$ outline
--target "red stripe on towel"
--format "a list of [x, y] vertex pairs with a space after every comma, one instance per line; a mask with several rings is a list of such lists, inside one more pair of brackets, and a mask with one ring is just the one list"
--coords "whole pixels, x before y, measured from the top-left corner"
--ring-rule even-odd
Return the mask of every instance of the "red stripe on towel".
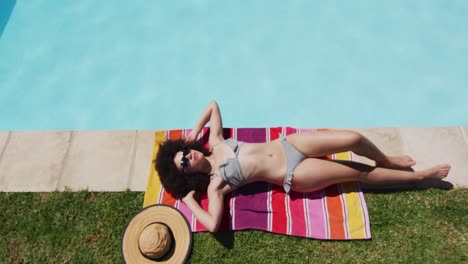
[[307, 234], [307, 228], [304, 209], [304, 195], [305, 194], [292, 191], [289, 193], [290, 201], [290, 210], [293, 220], [292, 222], [291, 220], [291, 235], [300, 236], [306, 236]]
[[282, 127], [273, 127], [269, 129], [270, 141], [272, 141], [279, 138], [279, 134], [282, 133]]
[[[200, 204], [200, 205], [203, 209], [207, 211], [208, 209], [208, 201], [207, 194], [205, 193], [198, 193], [198, 200]], [[195, 232], [202, 231], [207, 231], [207, 230], [196, 218], [196, 224], [195, 226], [196, 230], [192, 230]]]
[[285, 135], [288, 135], [293, 134], [297, 132], [297, 129], [295, 128], [290, 127], [286, 127], [285, 130]]
[[288, 233], [287, 232], [287, 221], [286, 212], [285, 193], [282, 187], [274, 185], [272, 187], [271, 204], [272, 202], [272, 212], [273, 216], [272, 221], [272, 231], [284, 234]]

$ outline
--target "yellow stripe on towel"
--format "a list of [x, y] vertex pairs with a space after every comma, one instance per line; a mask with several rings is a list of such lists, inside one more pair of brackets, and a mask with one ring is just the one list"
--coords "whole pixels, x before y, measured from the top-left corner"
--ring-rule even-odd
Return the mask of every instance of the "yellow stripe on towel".
[[348, 221], [349, 239], [361, 239], [366, 237], [365, 234], [363, 214], [360, 199], [356, 189], [356, 182], [350, 182], [348, 183], [343, 183], [342, 186], [346, 202], [348, 217]]
[[[365, 226], [363, 222], [364, 220], [362, 216], [363, 212], [361, 206], [360, 198], [357, 192], [356, 183], [352, 182], [347, 183], [342, 183], [342, 191], [343, 191], [346, 203], [346, 208], [348, 217], [347, 221], [348, 223], [349, 239], [358, 239], [365, 238], [365, 231], [363, 227]], [[351, 152], [343, 152], [335, 154], [335, 159], [340, 160], [352, 160]]]
[[336, 153], [335, 155], [335, 159], [338, 160], [351, 160], [351, 156], [350, 152], [343, 152], [339, 153]]
[[[159, 193], [161, 185], [157, 171], [155, 170], [154, 161], [151, 167], [150, 165], [150, 170], [144, 198], [144, 202], [143, 207], [158, 203]], [[153, 152], [152, 157], [153, 162], [159, 149], [159, 144], [165, 140], [166, 136], [166, 131], [155, 131], [155, 140]]]

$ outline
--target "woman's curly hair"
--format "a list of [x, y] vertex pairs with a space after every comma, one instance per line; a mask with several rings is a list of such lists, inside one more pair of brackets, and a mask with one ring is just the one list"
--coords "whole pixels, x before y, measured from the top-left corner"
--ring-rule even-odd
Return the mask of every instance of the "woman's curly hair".
[[183, 198], [186, 194], [192, 190], [199, 192], [205, 192], [210, 181], [210, 177], [206, 174], [200, 173], [186, 174], [178, 170], [174, 163], [174, 158], [177, 152], [180, 151], [183, 146], [187, 146], [191, 149], [202, 152], [206, 156], [210, 156], [212, 153], [205, 148], [201, 141], [195, 141], [187, 142], [181, 139], [176, 140], [167, 140], [159, 145], [159, 150], [156, 156], [155, 163], [155, 167], [159, 175], [160, 180], [165, 190], [176, 198]]

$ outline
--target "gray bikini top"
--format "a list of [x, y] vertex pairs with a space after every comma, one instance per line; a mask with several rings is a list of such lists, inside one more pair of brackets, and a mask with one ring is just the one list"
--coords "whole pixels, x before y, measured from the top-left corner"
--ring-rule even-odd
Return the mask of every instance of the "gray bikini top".
[[238, 157], [238, 152], [239, 154], [240, 147], [243, 142], [240, 142], [230, 138], [224, 141], [233, 151], [237, 157], [230, 158], [225, 160], [219, 167], [219, 174], [221, 178], [231, 186], [236, 187], [241, 186], [244, 180], [243, 172], [242, 171]]

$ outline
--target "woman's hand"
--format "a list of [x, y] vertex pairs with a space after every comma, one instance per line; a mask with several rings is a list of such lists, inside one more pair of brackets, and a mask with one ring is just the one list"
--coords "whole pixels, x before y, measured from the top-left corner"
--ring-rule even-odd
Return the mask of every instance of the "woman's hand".
[[220, 225], [222, 216], [223, 208], [223, 197], [218, 191], [213, 196], [212, 191], [208, 190], [208, 199], [209, 201], [208, 210], [202, 208], [199, 203], [195, 199], [195, 193], [197, 193], [193, 190], [186, 194], [182, 199], [182, 200], [201, 224], [210, 232], [216, 232]]
[[209, 122], [210, 124], [210, 136], [209, 140], [210, 144], [214, 144], [218, 141], [223, 139], [223, 135], [222, 120], [218, 104], [213, 100], [206, 108], [187, 137], [186, 139], [187, 141], [196, 140], [198, 135], [205, 125]]
[[191, 201], [195, 201], [195, 191], [193, 190], [188, 193], [187, 194], [187, 195], [182, 198], [182, 201], [186, 204], [190, 202]]
[[196, 141], [197, 134], [196, 136], [193, 129], [186, 138], [185, 141], [187, 142], [191, 142]]

